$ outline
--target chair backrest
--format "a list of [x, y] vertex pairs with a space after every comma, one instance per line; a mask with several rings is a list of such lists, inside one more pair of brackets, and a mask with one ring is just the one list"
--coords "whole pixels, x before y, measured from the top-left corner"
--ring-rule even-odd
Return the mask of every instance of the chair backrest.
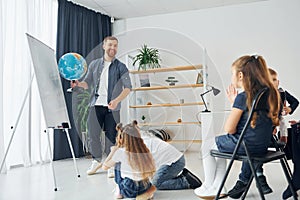
[[240, 148], [241, 143], [243, 142], [245, 148], [247, 148], [243, 140], [244, 135], [250, 124], [254, 113], [262, 109], [266, 109], [266, 105], [265, 102], [266, 102], [268, 97], [268, 93], [269, 89], [266, 87], [257, 92], [252, 102], [251, 108], [248, 114], [248, 117], [246, 122], [241, 133], [238, 141], [236, 145], [232, 156], [235, 157], [239, 148]]

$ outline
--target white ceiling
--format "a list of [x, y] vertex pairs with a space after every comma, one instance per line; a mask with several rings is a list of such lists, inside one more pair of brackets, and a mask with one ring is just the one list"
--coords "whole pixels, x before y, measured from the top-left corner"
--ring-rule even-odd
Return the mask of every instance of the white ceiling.
[[229, 5], [247, 3], [261, 1], [267, 1], [265, 0], [69, 0], [75, 3], [86, 7], [101, 13], [108, 15], [117, 19], [123, 19], [137, 17], [153, 15], [185, 11], [202, 9]]

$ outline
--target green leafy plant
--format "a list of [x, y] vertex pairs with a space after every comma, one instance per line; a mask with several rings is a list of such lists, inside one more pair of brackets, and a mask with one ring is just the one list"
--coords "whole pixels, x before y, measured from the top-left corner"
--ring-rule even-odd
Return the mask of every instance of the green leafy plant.
[[158, 49], [146, 47], [148, 46], [145, 44], [144, 44], [141, 49], [138, 49], [139, 53], [134, 57], [133, 61], [133, 65], [134, 65], [138, 62], [139, 65], [138, 70], [142, 69], [145, 70], [149, 68], [159, 68], [161, 67], [159, 63], [160, 59], [159, 53]]
[[141, 118], [142, 120], [143, 122], [146, 118], [143, 114]]
[[78, 102], [77, 108], [78, 114], [78, 122], [80, 125], [81, 132], [87, 132], [87, 121], [89, 109], [89, 106], [90, 94], [88, 90], [83, 90], [77, 94]]

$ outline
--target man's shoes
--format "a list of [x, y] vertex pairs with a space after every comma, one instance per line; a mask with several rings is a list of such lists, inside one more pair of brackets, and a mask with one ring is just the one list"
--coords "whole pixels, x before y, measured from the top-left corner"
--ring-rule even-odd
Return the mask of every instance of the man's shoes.
[[87, 171], [87, 172], [88, 175], [92, 175], [96, 173], [100, 168], [101, 170], [102, 164], [103, 163], [99, 163], [97, 160], [93, 160], [91, 165]]
[[247, 185], [248, 184], [243, 182], [239, 180], [238, 180], [233, 188], [228, 192], [228, 196], [234, 199], [239, 199], [242, 195], [246, 189]]
[[258, 175], [258, 179], [259, 183], [261, 186], [263, 193], [264, 194], [268, 194], [273, 192], [271, 188], [269, 186], [266, 180], [266, 177], [264, 175], [260, 175], [259, 177]]
[[187, 169], [185, 167], [182, 172], [182, 175], [185, 177], [189, 184], [191, 189], [194, 189], [200, 187], [202, 184], [201, 180], [195, 175]]
[[115, 174], [114, 173], [114, 167], [112, 167], [108, 169], [107, 172], [107, 177], [110, 178], [114, 178]]

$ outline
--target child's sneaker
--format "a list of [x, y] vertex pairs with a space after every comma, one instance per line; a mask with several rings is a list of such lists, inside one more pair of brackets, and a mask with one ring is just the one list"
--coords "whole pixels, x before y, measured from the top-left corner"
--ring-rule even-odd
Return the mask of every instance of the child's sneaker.
[[230, 197], [234, 199], [239, 199], [242, 195], [246, 189], [247, 187], [247, 183], [243, 183], [242, 181], [238, 180], [235, 185], [228, 193], [229, 197]]
[[114, 195], [115, 199], [123, 199], [123, 197], [121, 193], [120, 192], [119, 186], [117, 184], [115, 188]]

